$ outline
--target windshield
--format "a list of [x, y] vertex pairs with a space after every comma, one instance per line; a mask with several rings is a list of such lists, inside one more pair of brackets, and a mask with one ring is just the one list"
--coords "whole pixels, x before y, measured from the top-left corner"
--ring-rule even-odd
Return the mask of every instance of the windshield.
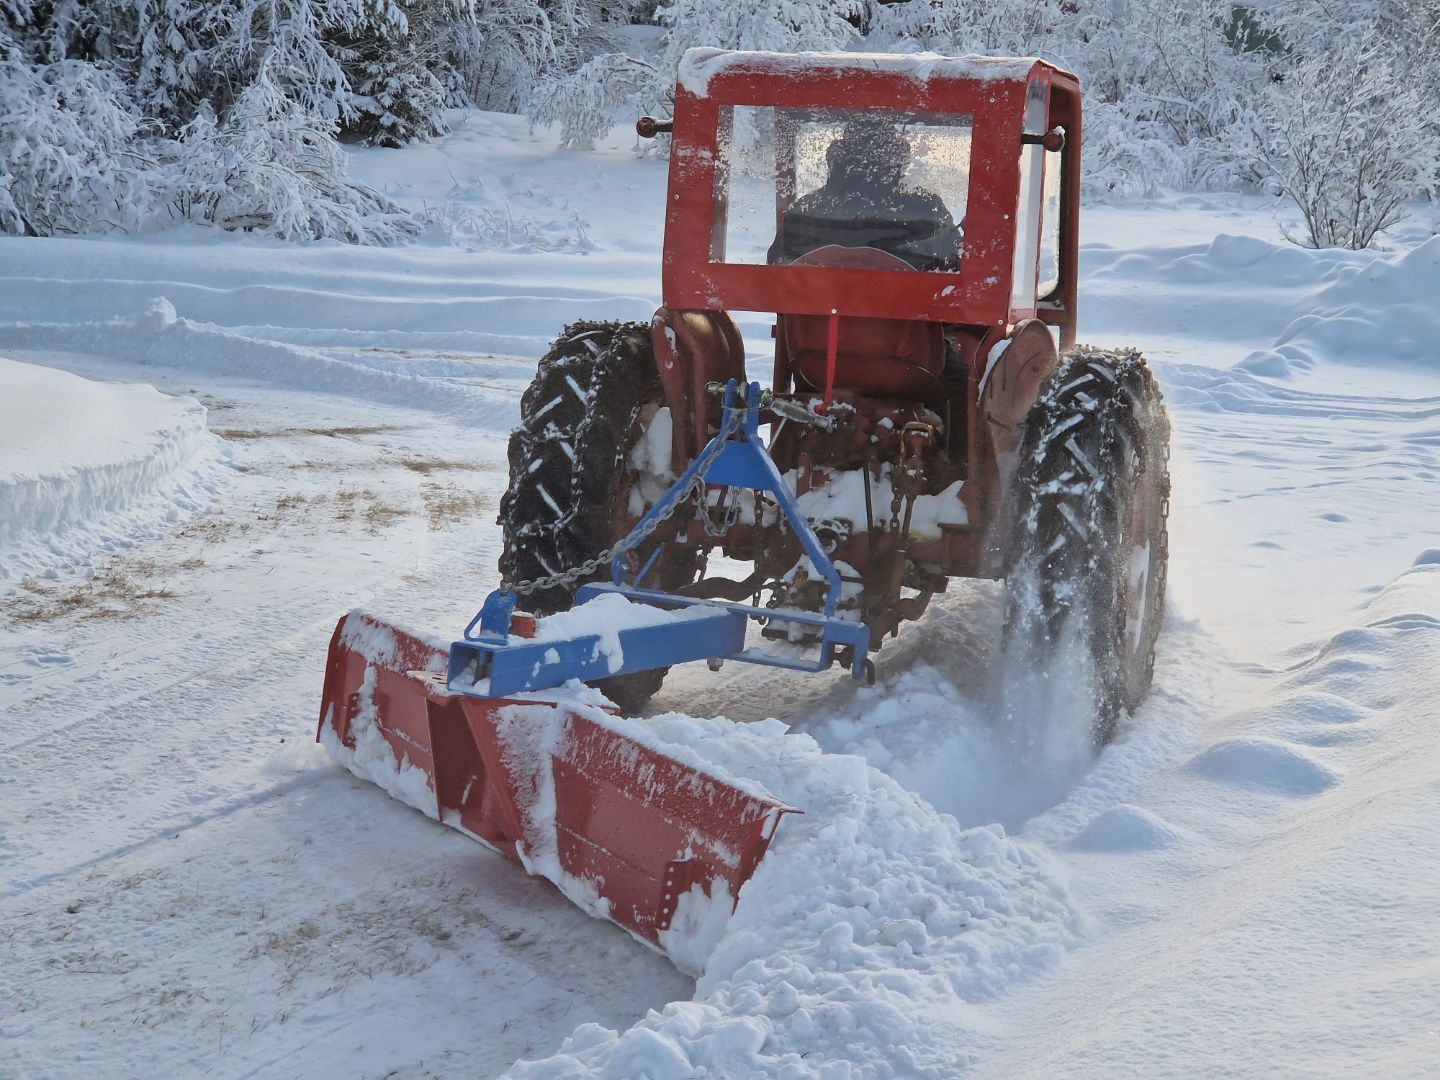
[[970, 117], [887, 110], [831, 109], [784, 109], [766, 106], [733, 106], [722, 112], [716, 197], [725, 219], [717, 226], [710, 261], [731, 263], [861, 265], [902, 270], [953, 271], [959, 268], [969, 176], [972, 125]]

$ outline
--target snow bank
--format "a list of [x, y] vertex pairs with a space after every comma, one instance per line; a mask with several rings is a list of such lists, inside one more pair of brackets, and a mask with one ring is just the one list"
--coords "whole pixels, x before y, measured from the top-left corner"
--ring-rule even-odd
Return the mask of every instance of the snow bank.
[[711, 949], [693, 1001], [672, 1003], [622, 1034], [593, 1024], [583, 1026], [548, 1060], [517, 1063], [511, 1075], [528, 1078], [749, 1076], [952, 1075], [965, 1029], [977, 1021], [969, 1006], [993, 997], [1010, 984], [1050, 965], [1083, 934], [1083, 921], [1049, 857], [993, 826], [968, 831], [856, 757], [824, 753], [815, 741], [773, 720], [749, 725], [669, 714], [643, 721], [651, 739], [701, 755], [722, 771], [752, 778], [805, 813], [787, 818], [722, 934], [697, 911], [689, 944]]
[[226, 452], [221, 441], [206, 431], [204, 406], [188, 398], [171, 398], [148, 386], [98, 383], [58, 370], [0, 358], [0, 545], [0, 582], [43, 573], [59, 563], [89, 557], [130, 544], [138, 536], [149, 535], [210, 503], [223, 481]]
[[1424, 1075], [1435, 1066], [1433, 1025], [1440, 999], [1433, 960], [1440, 923], [1440, 863], [1432, 857], [1434, 824], [1440, 805], [1440, 745], [1434, 737], [1434, 702], [1440, 690], [1440, 560], [1431, 548], [1332, 631], [1296, 650], [1286, 670], [1273, 672], [1173, 768], [1153, 773], [1141, 805], [1119, 805], [1095, 817], [1068, 843], [1072, 887], [1095, 915], [1104, 947], [1071, 952], [1056, 979], [1029, 988], [993, 1009], [988, 1073], [995, 1076]]
[[115, 359], [257, 378], [272, 386], [341, 394], [397, 406], [410, 406], [502, 429], [512, 422], [517, 405], [508, 395], [420, 376], [386, 371], [333, 358], [311, 348], [251, 338], [235, 331], [178, 317], [169, 301], [162, 297], [152, 300], [144, 313], [135, 317], [88, 323], [45, 323], [0, 325], [0, 343], [16, 349], [71, 350]]
[[1358, 265], [1352, 262], [1336, 269], [1330, 282], [1315, 295], [1313, 309], [1292, 321], [1273, 347], [1250, 354], [1239, 367], [1268, 377], [1284, 377], [1296, 369], [1307, 370], [1322, 362], [1361, 365], [1417, 365], [1440, 370], [1440, 255], [1440, 236], [1436, 236], [1405, 253], [1389, 258], [1373, 258]]

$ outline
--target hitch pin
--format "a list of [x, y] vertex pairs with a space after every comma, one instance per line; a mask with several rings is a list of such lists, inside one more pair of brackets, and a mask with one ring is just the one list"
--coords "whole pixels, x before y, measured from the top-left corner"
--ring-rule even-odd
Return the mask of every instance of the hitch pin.
[[[773, 390], [766, 389], [761, 392], [760, 407], [773, 413], [783, 420], [793, 420], [798, 423], [818, 428], [827, 433], [833, 433], [839, 426], [839, 417], [832, 415], [819, 415], [794, 402], [776, 397]], [[713, 395], [722, 394], [725, 389], [725, 384], [710, 381], [707, 385], [707, 391]]]

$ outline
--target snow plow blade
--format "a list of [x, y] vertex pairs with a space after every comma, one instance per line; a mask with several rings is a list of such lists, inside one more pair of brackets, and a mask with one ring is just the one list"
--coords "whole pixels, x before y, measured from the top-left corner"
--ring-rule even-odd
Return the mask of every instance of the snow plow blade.
[[595, 707], [524, 699], [480, 698], [451, 693], [445, 686], [448, 643], [416, 636], [360, 611], [341, 618], [330, 644], [317, 739], [356, 775], [379, 784], [392, 795], [508, 856], [534, 875], [545, 877], [591, 914], [609, 919], [664, 953], [673, 925], [677, 933], [721, 902], [727, 916], [769, 844], [780, 817], [793, 808], [688, 765], [607, 725], [613, 718]]

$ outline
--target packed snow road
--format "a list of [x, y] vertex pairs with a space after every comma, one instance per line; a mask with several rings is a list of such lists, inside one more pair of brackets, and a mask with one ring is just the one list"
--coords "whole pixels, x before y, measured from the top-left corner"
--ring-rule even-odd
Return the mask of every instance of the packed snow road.
[[[1423, 943], [1436, 935], [1434, 862], [1406, 855], [1434, 847], [1439, 765], [1427, 722], [1440, 649], [1440, 518], [1432, 491], [1440, 458], [1440, 361], [1434, 354], [1440, 320], [1415, 306], [1402, 334], [1384, 308], [1440, 288], [1440, 239], [1391, 256], [1313, 254], [1278, 245], [1267, 214], [1238, 201], [1089, 212], [1081, 337], [1140, 347], [1155, 359], [1176, 427], [1170, 607], [1152, 697], [1095, 764], [1025, 754], [989, 720], [1001, 591], [963, 584], [880, 653], [877, 686], [751, 670], [676, 670], [649, 710], [657, 729], [700, 742], [738, 721], [778, 718], [814, 743], [754, 723], [733, 753], [771, 759], [764, 783], [812, 811], [783, 830], [698, 984], [506, 862], [353, 779], [311, 743], [325, 647], [337, 616], [357, 604], [442, 636], [459, 630], [494, 583], [506, 435], [537, 356], [562, 323], [581, 316], [646, 317], [656, 300], [658, 167], [613, 156], [542, 155], [491, 118], [413, 155], [445, 157], [451, 173], [522, 166], [595, 220], [570, 253], [293, 248], [226, 240], [10, 241], [0, 297], [0, 356], [93, 380], [146, 384], [205, 404], [208, 429], [165, 474], [187, 500], [134, 498], [124, 512], [70, 491], [67, 524], [0, 550], [0, 742], [7, 764], [0, 782], [0, 1055], [17, 1075], [497, 1075], [565, 1076], [895, 1075], [1335, 1072], [1382, 1054], [1390, 1073], [1419, 1073], [1438, 996]], [[742, 322], [762, 374], [763, 323]]]

